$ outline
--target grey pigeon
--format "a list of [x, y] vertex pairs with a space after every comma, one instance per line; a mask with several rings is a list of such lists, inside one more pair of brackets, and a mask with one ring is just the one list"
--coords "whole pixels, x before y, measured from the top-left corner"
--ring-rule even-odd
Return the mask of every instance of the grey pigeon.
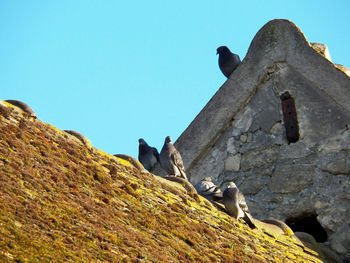
[[144, 167], [146, 169], [150, 172], [152, 171], [154, 167], [159, 161], [159, 154], [157, 149], [148, 145], [144, 139], [141, 138], [137, 141], [139, 141], [139, 149], [138, 158], [141, 163]]
[[170, 135], [165, 138], [165, 141], [159, 156], [160, 163], [162, 167], [168, 174], [168, 175], [172, 175], [182, 177], [187, 180], [188, 180], [184, 169], [182, 158], [180, 154], [172, 143]]
[[213, 183], [211, 177], [206, 177], [203, 179], [195, 185], [195, 187], [198, 193], [207, 199], [211, 201], [218, 201], [222, 200], [222, 193], [220, 189]]
[[255, 228], [256, 227], [253, 221], [253, 219], [249, 212], [247, 204], [243, 194], [240, 192], [236, 185], [232, 182], [230, 182], [229, 186], [224, 190], [223, 195], [223, 202], [226, 209], [228, 213], [237, 219], [239, 218], [243, 218], [243, 219], [251, 228]]
[[232, 53], [226, 46], [221, 46], [217, 48], [217, 54], [219, 54], [219, 58], [218, 63], [219, 63], [219, 67], [223, 74], [228, 78], [232, 73], [238, 66], [241, 62], [240, 57], [236, 54]]

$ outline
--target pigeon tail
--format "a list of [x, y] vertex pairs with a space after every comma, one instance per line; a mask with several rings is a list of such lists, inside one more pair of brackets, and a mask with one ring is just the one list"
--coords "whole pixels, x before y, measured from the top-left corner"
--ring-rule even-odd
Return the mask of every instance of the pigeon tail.
[[185, 171], [184, 171], [181, 169], [179, 169], [181, 177], [182, 177], [186, 180], [188, 181], [187, 175], [186, 175]]
[[256, 227], [255, 223], [254, 225], [254, 220], [252, 216], [249, 213], [245, 212], [244, 211], [244, 215], [243, 220], [248, 224], [251, 229], [255, 229]]

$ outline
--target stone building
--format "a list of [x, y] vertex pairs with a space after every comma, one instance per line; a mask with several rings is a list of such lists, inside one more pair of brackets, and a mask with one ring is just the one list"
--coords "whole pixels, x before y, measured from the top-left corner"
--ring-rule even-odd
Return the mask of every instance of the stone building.
[[258, 219], [274, 217], [289, 223], [294, 229], [310, 233], [320, 242], [324, 242], [345, 258], [350, 256], [350, 128], [350, 79], [341, 66], [337, 66], [316, 51], [306, 39], [301, 30], [291, 22], [286, 20], [273, 20], [266, 24], [256, 35], [241, 65], [236, 69], [174, 144], [181, 153], [188, 176], [193, 184], [209, 175], [217, 185], [224, 189], [229, 181], [233, 180], [245, 195], [252, 214]]

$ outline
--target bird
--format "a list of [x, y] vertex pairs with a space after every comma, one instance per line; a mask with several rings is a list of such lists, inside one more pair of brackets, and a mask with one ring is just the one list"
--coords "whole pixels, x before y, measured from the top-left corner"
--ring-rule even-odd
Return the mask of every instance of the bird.
[[211, 201], [221, 201], [223, 196], [221, 190], [212, 182], [212, 178], [210, 177], [205, 177], [205, 178], [198, 182], [195, 186], [196, 189], [198, 193], [207, 199]]
[[226, 209], [228, 213], [236, 219], [241, 218], [252, 228], [256, 227], [253, 221], [253, 219], [249, 212], [247, 204], [243, 194], [241, 193], [235, 184], [235, 183], [231, 182], [230, 183], [223, 193], [223, 202]]
[[159, 155], [158, 150], [154, 147], [150, 147], [146, 142], [144, 139], [141, 138], [138, 140], [139, 144], [139, 148], [138, 159], [140, 162], [144, 167], [146, 169], [151, 173], [155, 166], [159, 161]]
[[217, 54], [219, 54], [219, 60], [218, 58], [219, 67], [223, 74], [228, 78], [237, 67], [238, 67], [241, 62], [239, 55], [235, 54], [230, 51], [228, 47], [224, 46], [221, 46], [217, 48]]
[[165, 141], [160, 153], [159, 157], [160, 163], [162, 167], [168, 174], [168, 175], [172, 175], [182, 177], [188, 181], [183, 164], [182, 157], [173, 144], [170, 136], [165, 137]]

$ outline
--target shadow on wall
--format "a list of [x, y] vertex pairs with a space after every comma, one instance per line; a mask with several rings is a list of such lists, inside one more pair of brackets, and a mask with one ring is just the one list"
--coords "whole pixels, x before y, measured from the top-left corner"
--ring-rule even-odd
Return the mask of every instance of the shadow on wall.
[[326, 242], [328, 238], [327, 233], [317, 220], [317, 216], [316, 212], [308, 212], [300, 215], [296, 217], [291, 217], [286, 219], [286, 223], [293, 231], [294, 232], [305, 232], [313, 236], [317, 242], [321, 243]]

